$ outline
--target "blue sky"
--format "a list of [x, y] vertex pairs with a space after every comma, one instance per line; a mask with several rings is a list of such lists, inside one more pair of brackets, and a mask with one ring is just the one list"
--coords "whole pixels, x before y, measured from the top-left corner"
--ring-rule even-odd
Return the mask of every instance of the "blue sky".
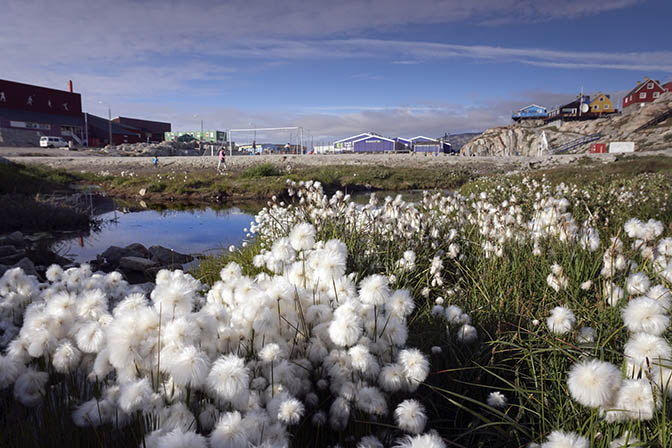
[[[85, 111], [105, 116], [109, 104], [113, 114], [169, 121], [175, 130], [197, 129], [202, 119], [206, 128], [223, 130], [242, 127], [301, 126], [318, 142], [325, 142], [368, 130], [391, 136], [436, 135], [474, 131], [508, 123], [511, 111], [532, 102], [550, 107], [576, 95], [582, 87], [587, 94], [602, 90], [617, 98], [646, 76], [666, 82], [672, 78], [672, 53], [670, 31], [672, 4], [669, 0], [558, 1], [536, 0], [415, 0], [319, 1], [231, 0], [224, 2], [200, 1], [156, 1], [0, 0], [0, 78], [64, 89], [69, 78], [82, 95]], [[287, 134], [259, 134], [257, 140], [288, 140]]]

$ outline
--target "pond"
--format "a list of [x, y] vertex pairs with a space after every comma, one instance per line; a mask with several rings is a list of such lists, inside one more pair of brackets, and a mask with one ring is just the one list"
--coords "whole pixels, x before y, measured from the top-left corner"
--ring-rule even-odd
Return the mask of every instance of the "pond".
[[[239, 245], [245, 237], [244, 229], [249, 227], [255, 215], [266, 204], [263, 202], [245, 201], [233, 206], [218, 208], [187, 208], [167, 210], [150, 210], [138, 206], [124, 207], [113, 204], [106, 212], [95, 216], [100, 223], [97, 229], [82, 234], [70, 234], [58, 240], [53, 247], [56, 252], [78, 263], [87, 262], [94, 259], [111, 246], [124, 247], [134, 243], [140, 243], [147, 247], [158, 245], [186, 254], [201, 254], [216, 253], [227, 248], [231, 245]], [[406, 201], [419, 201], [422, 197], [422, 192], [417, 189], [401, 193]], [[367, 204], [371, 193], [359, 193], [352, 196], [353, 200], [360, 204]], [[381, 203], [387, 195], [394, 197], [400, 192], [386, 191], [375, 192]]]
[[248, 228], [256, 212], [261, 209], [261, 205], [254, 211], [245, 206], [245, 211], [235, 206], [220, 209], [206, 208], [182, 210], [141, 210], [137, 211], [115, 210], [95, 217], [101, 222], [99, 228], [86, 234], [72, 235], [56, 243], [55, 248], [58, 253], [80, 263], [90, 261], [111, 246], [125, 247], [133, 243], [140, 243], [147, 247], [158, 245], [186, 254], [200, 254], [216, 252], [241, 243], [245, 235], [244, 229]]

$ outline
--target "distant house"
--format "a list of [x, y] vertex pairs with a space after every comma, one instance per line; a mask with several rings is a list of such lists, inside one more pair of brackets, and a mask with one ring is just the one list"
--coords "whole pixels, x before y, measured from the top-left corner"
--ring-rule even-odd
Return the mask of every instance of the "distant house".
[[546, 108], [542, 106], [534, 104], [532, 104], [520, 109], [512, 114], [512, 119], [515, 121], [530, 119], [544, 119], [548, 117], [548, 112]]
[[665, 88], [661, 85], [659, 81], [653, 80], [646, 77], [644, 82], [637, 81], [637, 86], [634, 88], [624, 96], [622, 106], [624, 111], [630, 110], [634, 107], [644, 107], [646, 104], [654, 101], [665, 92]]
[[662, 86], [667, 92], [672, 92], [672, 80], [670, 80]]
[[574, 120], [579, 119], [586, 115], [589, 111], [590, 100], [590, 96], [584, 95], [579, 95], [576, 99], [569, 103], [553, 108], [548, 115], [547, 121], [560, 119], [567, 120]]
[[610, 98], [610, 95], [601, 93], [595, 95], [590, 103], [590, 113], [600, 115], [604, 114], [615, 113], [616, 111]]
[[396, 141], [392, 139], [372, 134], [366, 134], [365, 136], [352, 142], [353, 152], [359, 153], [368, 152], [390, 152], [395, 151], [396, 145]]

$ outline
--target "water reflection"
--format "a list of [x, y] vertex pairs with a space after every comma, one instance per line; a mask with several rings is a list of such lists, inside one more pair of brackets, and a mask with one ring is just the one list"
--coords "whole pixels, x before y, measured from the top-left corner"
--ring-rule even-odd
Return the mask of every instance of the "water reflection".
[[140, 243], [147, 247], [155, 245], [163, 246], [181, 253], [194, 254], [206, 253], [223, 249], [232, 244], [239, 245], [245, 236], [244, 228], [248, 227], [256, 212], [261, 209], [261, 204], [253, 207], [246, 203], [245, 207], [234, 206], [218, 209], [208, 207], [176, 210], [148, 210], [123, 208], [101, 214], [97, 217], [100, 221], [100, 227], [86, 235], [72, 235], [59, 241], [55, 247], [58, 253], [72, 259], [76, 262], [83, 262], [91, 260], [111, 246], [124, 247], [133, 243]]

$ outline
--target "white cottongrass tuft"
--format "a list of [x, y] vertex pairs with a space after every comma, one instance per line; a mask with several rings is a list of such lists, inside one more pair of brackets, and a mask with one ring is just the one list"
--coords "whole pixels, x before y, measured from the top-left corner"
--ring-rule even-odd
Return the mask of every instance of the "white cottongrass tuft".
[[32, 368], [29, 368], [20, 375], [19, 375], [14, 385], [14, 396], [23, 406], [32, 407], [37, 406], [42, 400], [45, 393], [45, 387], [48, 380], [48, 373], [36, 371]]
[[567, 383], [572, 398], [581, 404], [588, 407], [595, 408], [608, 406], [612, 402], [622, 383], [622, 377], [620, 369], [612, 364], [595, 359], [575, 363], [569, 371]]
[[644, 295], [650, 287], [650, 281], [647, 275], [641, 272], [637, 272], [630, 275], [627, 280], [627, 290], [629, 294], [634, 295]]
[[231, 400], [248, 391], [250, 376], [249, 368], [245, 367], [244, 360], [233, 354], [229, 354], [220, 357], [213, 365], [211, 370], [207, 378], [207, 386], [219, 397], [227, 400]]
[[374, 274], [363, 279], [360, 283], [359, 297], [362, 303], [369, 305], [374, 305], [379, 306], [384, 304], [388, 298], [390, 293], [388, 285], [388, 280], [385, 276]]
[[604, 415], [607, 422], [621, 422], [631, 419], [643, 421], [649, 420], [653, 418], [656, 406], [656, 400], [654, 397], [653, 387], [647, 379], [625, 379], [619, 391], [614, 404], [605, 409]]
[[589, 448], [590, 444], [586, 438], [574, 432], [566, 432], [557, 430], [552, 432], [547, 436], [547, 441], [542, 444], [540, 448]]
[[412, 436], [409, 435], [397, 441], [393, 448], [445, 448], [446, 444], [438, 434], [434, 432], [430, 432], [422, 435]]
[[242, 421], [241, 414], [237, 411], [222, 414], [209, 438], [210, 448], [248, 448], [248, 437], [242, 425]]
[[576, 318], [573, 312], [565, 306], [559, 306], [552, 309], [551, 313], [546, 322], [551, 332], [558, 335], [564, 334], [570, 331], [576, 321]]
[[507, 407], [508, 403], [506, 396], [502, 393], [498, 391], [494, 391], [489, 394], [487, 398], [486, 403], [490, 406], [497, 409], [503, 409]]
[[582, 327], [577, 336], [577, 343], [584, 344], [591, 343], [595, 341], [596, 333], [592, 327], [586, 326], [587, 327]]
[[427, 417], [425, 413], [425, 408], [417, 400], [409, 399], [410, 400], [405, 400], [398, 405], [394, 412], [395, 422], [400, 429], [411, 434], [420, 434], [424, 429], [427, 421]]
[[171, 359], [165, 360], [164, 367], [167, 372], [171, 375], [176, 385], [198, 387], [202, 386], [205, 382], [210, 369], [210, 360], [207, 355], [193, 346], [187, 346], [177, 350], [176, 354]]
[[628, 364], [628, 375], [637, 375], [640, 369], [644, 368], [648, 364], [656, 365], [669, 364], [672, 359], [672, 349], [666, 340], [661, 337], [644, 333], [636, 333], [627, 341], [624, 347], [624, 354]]
[[478, 338], [478, 333], [475, 327], [469, 324], [464, 324], [458, 329], [457, 334], [457, 340], [462, 343], [469, 344], [475, 342]]
[[639, 297], [629, 302], [622, 312], [623, 321], [630, 332], [642, 332], [658, 336], [663, 334], [669, 325], [670, 320], [661, 304], [657, 300], [647, 297]]
[[193, 431], [184, 431], [180, 428], [176, 428], [165, 434], [160, 436], [157, 440], [158, 447], [163, 448], [207, 448], [207, 442], [205, 438]]
[[315, 230], [314, 226], [308, 223], [302, 223], [295, 226], [290, 233], [289, 238], [291, 245], [297, 251], [312, 249], [315, 243]]
[[357, 443], [356, 448], [384, 448], [384, 446], [377, 437], [373, 436], [365, 436]]
[[618, 438], [611, 441], [608, 448], [626, 448], [636, 446], [641, 446], [639, 439], [634, 436], [631, 432], [626, 430], [621, 437]]
[[277, 419], [282, 422], [288, 425], [293, 425], [298, 423], [303, 415], [305, 410], [304, 406], [301, 402], [294, 398], [290, 398], [281, 402], [278, 412]]
[[259, 351], [259, 357], [263, 362], [270, 363], [277, 361], [282, 352], [280, 346], [276, 343], [271, 343], [265, 345], [262, 350]]
[[120, 408], [125, 412], [129, 414], [139, 410], [144, 410], [149, 403], [152, 395], [152, 390], [148, 378], [143, 378], [128, 383], [122, 384], [120, 392], [119, 403]]
[[404, 374], [408, 382], [416, 386], [427, 378], [429, 371], [429, 362], [425, 356], [417, 349], [406, 349], [400, 351], [398, 355], [398, 363], [402, 366]]

